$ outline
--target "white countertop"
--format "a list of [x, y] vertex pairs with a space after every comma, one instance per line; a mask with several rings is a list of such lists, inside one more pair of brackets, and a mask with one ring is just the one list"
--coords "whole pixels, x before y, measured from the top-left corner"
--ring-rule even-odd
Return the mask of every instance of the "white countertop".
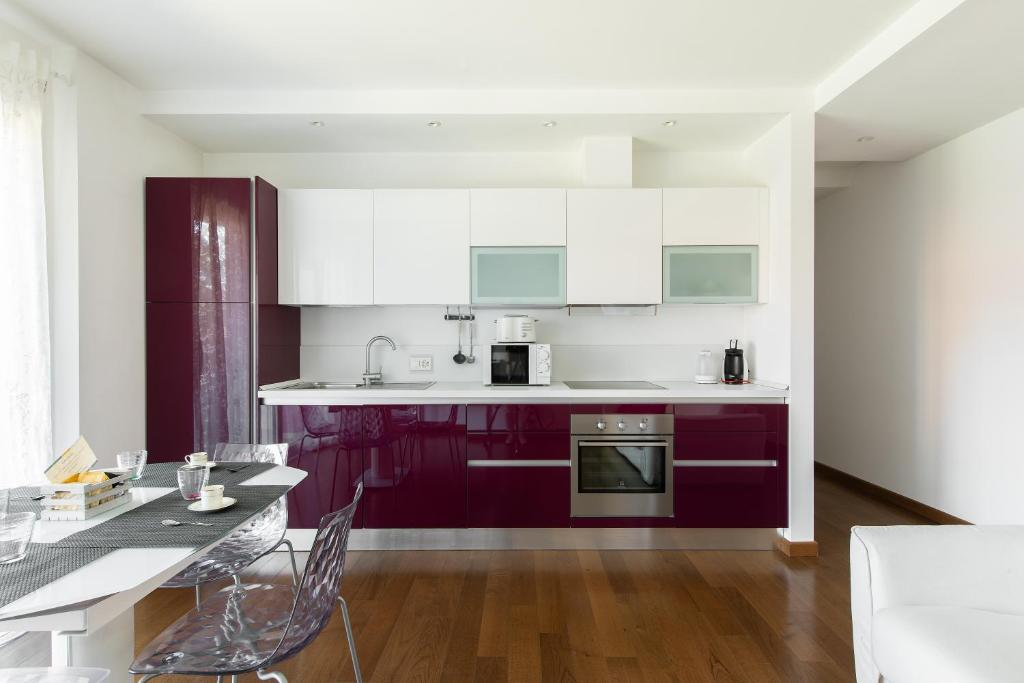
[[783, 403], [788, 401], [789, 391], [774, 385], [752, 383], [743, 385], [705, 384], [683, 381], [652, 381], [665, 389], [617, 390], [573, 390], [561, 382], [554, 382], [549, 386], [510, 387], [488, 386], [473, 382], [438, 382], [426, 389], [289, 389], [281, 388], [300, 380], [292, 380], [262, 387], [258, 395], [262, 402], [269, 405], [370, 405], [466, 403], [481, 404], [528, 403]]

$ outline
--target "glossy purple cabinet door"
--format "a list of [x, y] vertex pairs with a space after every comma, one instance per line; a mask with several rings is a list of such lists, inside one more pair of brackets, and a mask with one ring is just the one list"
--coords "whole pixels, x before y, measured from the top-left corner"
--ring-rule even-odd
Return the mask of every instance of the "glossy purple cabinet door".
[[[361, 409], [357, 406], [261, 406], [261, 441], [267, 443], [289, 443], [289, 466], [305, 471], [308, 476], [288, 495], [289, 509], [289, 528], [316, 529], [322, 516], [350, 504], [362, 476], [362, 422]], [[362, 509], [356, 511], [354, 527], [362, 527]]]
[[153, 462], [175, 461], [194, 451], [213, 451], [218, 442], [248, 442], [250, 438], [250, 306], [244, 303], [148, 303], [146, 307], [147, 408], [147, 449]]
[[466, 526], [466, 408], [456, 405], [363, 406], [363, 441], [364, 523], [367, 528], [462, 528]]
[[728, 432], [743, 431], [753, 431], [772, 432], [779, 431], [781, 421], [785, 420], [788, 406], [781, 404], [680, 404], [675, 406], [675, 429], [677, 434], [692, 431]]
[[568, 462], [571, 457], [571, 436], [567, 433], [532, 433], [528, 432], [488, 433], [473, 433], [468, 434], [468, 460], [560, 460]]
[[781, 469], [777, 467], [674, 467], [675, 514], [677, 526], [691, 528], [769, 528], [787, 526], [779, 495]]
[[647, 404], [639, 403], [631, 404], [609, 403], [607, 404], [575, 404], [570, 407], [573, 414], [617, 415], [642, 414], [671, 414], [674, 407], [670, 404], [651, 403]]
[[570, 473], [567, 467], [470, 467], [469, 472], [469, 527], [476, 528], [561, 528], [569, 526], [570, 502], [569, 496]]
[[251, 235], [250, 180], [246, 178], [146, 178], [146, 297], [148, 302], [250, 302], [250, 239]]
[[254, 221], [256, 252], [256, 301], [261, 305], [278, 305], [278, 189], [262, 178], [257, 176], [254, 181]]
[[779, 449], [779, 434], [775, 432], [704, 432], [682, 431], [676, 433], [674, 440], [674, 460], [776, 460]]
[[570, 405], [548, 404], [506, 404], [504, 405], [468, 405], [468, 429], [472, 432], [570, 432]]

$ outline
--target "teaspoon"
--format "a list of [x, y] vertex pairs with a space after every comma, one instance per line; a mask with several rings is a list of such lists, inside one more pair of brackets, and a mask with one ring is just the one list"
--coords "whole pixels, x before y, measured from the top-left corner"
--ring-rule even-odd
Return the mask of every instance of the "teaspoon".
[[165, 519], [161, 521], [162, 525], [170, 527], [174, 527], [184, 525], [209, 526], [213, 525], [209, 523], [186, 521], [184, 522], [176, 520], [170, 519]]

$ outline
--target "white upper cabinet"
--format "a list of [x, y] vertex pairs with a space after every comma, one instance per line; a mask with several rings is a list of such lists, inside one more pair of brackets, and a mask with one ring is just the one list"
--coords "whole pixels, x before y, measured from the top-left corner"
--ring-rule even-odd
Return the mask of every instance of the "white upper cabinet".
[[766, 220], [767, 189], [757, 187], [727, 187], [723, 188], [664, 188], [663, 193], [663, 239], [665, 245], [756, 245], [760, 243], [763, 225]]
[[468, 304], [470, 285], [470, 203], [469, 190], [375, 190], [373, 214], [374, 240], [373, 260], [374, 304]]
[[567, 299], [569, 304], [655, 304], [661, 302], [662, 284], [662, 198], [660, 189], [582, 189], [567, 191]]
[[514, 246], [564, 246], [566, 242], [566, 191], [562, 189], [475, 189], [470, 191], [471, 213], [471, 243], [473, 247]]
[[283, 304], [310, 305], [367, 305], [373, 303], [373, 247], [372, 192], [368, 190], [295, 189], [279, 191], [279, 301]]

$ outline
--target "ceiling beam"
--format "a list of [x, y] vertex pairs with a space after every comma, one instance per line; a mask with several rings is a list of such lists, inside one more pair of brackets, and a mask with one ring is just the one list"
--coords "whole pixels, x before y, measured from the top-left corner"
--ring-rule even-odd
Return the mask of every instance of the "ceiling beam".
[[498, 114], [615, 114], [656, 113], [675, 114], [698, 113], [787, 113], [793, 111], [810, 111], [813, 104], [810, 91], [797, 89], [773, 89], [769, 90], [710, 90], [706, 91], [632, 90], [557, 91], [551, 90], [391, 90], [350, 91], [336, 90], [293, 91], [265, 90], [225, 91], [168, 90], [142, 92], [142, 114], [153, 115], [256, 114], [460, 114], [475, 115]]
[[918, 2], [860, 49], [815, 88], [815, 109], [819, 110], [848, 88], [864, 77], [961, 5], [967, 0], [920, 0]]

